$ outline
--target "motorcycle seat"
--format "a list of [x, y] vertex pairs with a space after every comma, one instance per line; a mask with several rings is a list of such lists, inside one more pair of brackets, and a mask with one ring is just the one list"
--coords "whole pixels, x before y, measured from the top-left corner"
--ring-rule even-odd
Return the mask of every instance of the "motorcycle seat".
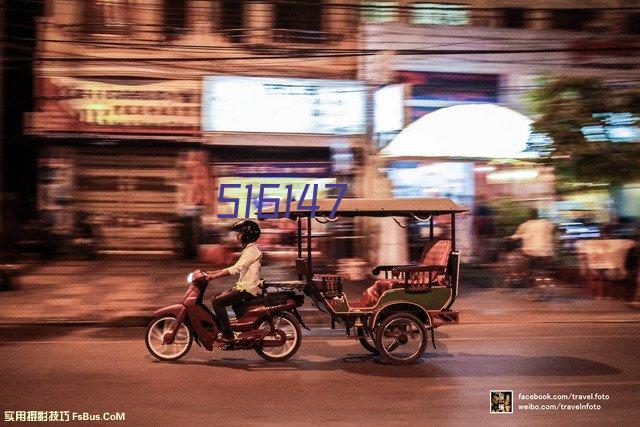
[[291, 300], [295, 301], [296, 306], [301, 306], [304, 300], [304, 295], [300, 295], [293, 291], [281, 291], [279, 292], [267, 293], [267, 296], [261, 295], [256, 296], [241, 303], [232, 305], [232, 308], [238, 318], [242, 316], [251, 310], [260, 310], [259, 306], [275, 306], [287, 303], [287, 301]]
[[275, 293], [268, 293], [266, 299], [264, 295], [259, 295], [245, 301], [236, 306], [242, 307], [246, 307], [258, 305], [275, 305], [282, 302], [292, 298], [296, 295], [296, 291], [283, 291]]

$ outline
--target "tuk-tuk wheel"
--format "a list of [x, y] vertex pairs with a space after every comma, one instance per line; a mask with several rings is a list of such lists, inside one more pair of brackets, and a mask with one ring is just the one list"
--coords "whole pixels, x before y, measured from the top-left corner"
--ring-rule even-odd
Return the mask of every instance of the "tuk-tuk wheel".
[[428, 337], [422, 322], [415, 315], [405, 312], [399, 312], [391, 315], [385, 318], [377, 329], [376, 338], [376, 347], [380, 355], [387, 361], [393, 364], [413, 364], [423, 355], [427, 347]]
[[358, 327], [356, 331], [358, 339], [363, 348], [375, 355], [378, 355], [379, 353], [375, 345], [375, 342], [363, 327]]

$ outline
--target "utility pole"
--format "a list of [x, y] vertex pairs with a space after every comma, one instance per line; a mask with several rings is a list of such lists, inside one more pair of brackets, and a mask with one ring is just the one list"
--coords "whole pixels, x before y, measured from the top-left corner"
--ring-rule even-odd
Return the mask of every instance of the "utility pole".
[[5, 0], [0, 0], [0, 267], [4, 260], [5, 248], [4, 217], [5, 199], [4, 192], [4, 170], [3, 145], [5, 144], [4, 113], [4, 81], [5, 59], [5, 36], [4, 32], [5, 8]]

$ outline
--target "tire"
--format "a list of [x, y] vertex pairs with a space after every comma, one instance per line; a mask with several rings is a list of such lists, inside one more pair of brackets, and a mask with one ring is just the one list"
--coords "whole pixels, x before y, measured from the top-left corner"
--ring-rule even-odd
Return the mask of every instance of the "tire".
[[167, 345], [162, 342], [164, 334], [171, 330], [177, 321], [174, 316], [166, 315], [152, 320], [146, 331], [145, 338], [145, 343], [149, 352], [155, 357], [162, 361], [175, 361], [187, 354], [191, 347], [194, 335], [190, 327], [183, 323], [178, 330], [174, 343]]
[[424, 353], [426, 349], [428, 341], [428, 336], [423, 324], [417, 317], [412, 314], [405, 312], [399, 312], [391, 315], [385, 318], [377, 329], [376, 338], [376, 347], [380, 355], [389, 363], [401, 365], [406, 365], [415, 363]]
[[[295, 355], [301, 345], [302, 335], [301, 329], [296, 318], [290, 314], [285, 312], [278, 315], [272, 316], [276, 329], [285, 328], [284, 331], [287, 335], [287, 342], [282, 347], [260, 347], [255, 349], [256, 353], [264, 359], [268, 361], [284, 361]], [[264, 320], [257, 329], [270, 329], [268, 321]]]
[[379, 353], [375, 345], [375, 340], [371, 340], [369, 335], [363, 328], [359, 327], [356, 331], [359, 341], [363, 348], [375, 355], [378, 355]]

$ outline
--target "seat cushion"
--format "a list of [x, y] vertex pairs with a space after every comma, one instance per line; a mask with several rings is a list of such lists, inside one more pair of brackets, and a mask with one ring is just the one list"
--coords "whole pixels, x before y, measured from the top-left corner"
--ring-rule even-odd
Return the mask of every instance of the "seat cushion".
[[374, 306], [384, 292], [391, 289], [404, 287], [404, 283], [396, 279], [381, 279], [375, 281], [373, 285], [366, 289], [362, 295], [360, 300], [349, 304], [350, 306], [355, 308], [370, 307]]
[[421, 265], [433, 265], [442, 266], [446, 267], [448, 262], [449, 255], [452, 249], [452, 244], [451, 240], [440, 240], [431, 246], [421, 259]]
[[[386, 290], [404, 288], [404, 279], [395, 278], [389, 279], [380, 279], [375, 281], [373, 285], [366, 289], [362, 295], [360, 300], [349, 304], [352, 308], [357, 308], [371, 307], [375, 306], [380, 297]], [[431, 246], [427, 245], [424, 250], [420, 265], [427, 266], [442, 266], [446, 268], [452, 247], [452, 240], [440, 240]], [[424, 272], [414, 279], [409, 278], [409, 283], [415, 281], [421, 283], [427, 283], [429, 272]], [[440, 285], [446, 285], [446, 274], [440, 274], [432, 279]]]

